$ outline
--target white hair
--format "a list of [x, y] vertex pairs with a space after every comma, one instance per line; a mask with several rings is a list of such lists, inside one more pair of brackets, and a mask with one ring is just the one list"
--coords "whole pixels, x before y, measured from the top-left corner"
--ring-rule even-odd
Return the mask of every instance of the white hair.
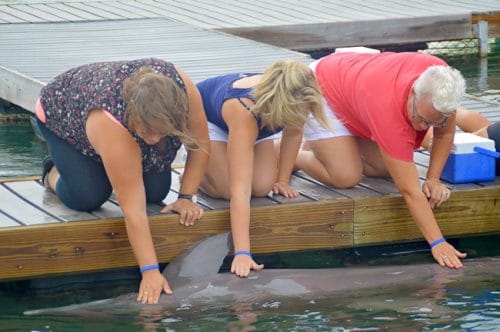
[[414, 92], [418, 100], [423, 96], [428, 96], [434, 108], [438, 111], [444, 113], [449, 113], [456, 110], [465, 92], [465, 81], [459, 70], [446, 66], [436, 65], [428, 68], [418, 77], [413, 86]]

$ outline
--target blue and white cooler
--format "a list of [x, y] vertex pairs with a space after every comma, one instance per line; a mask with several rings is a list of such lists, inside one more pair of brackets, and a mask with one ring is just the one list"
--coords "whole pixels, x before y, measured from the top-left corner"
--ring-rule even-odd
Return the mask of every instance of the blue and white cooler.
[[495, 167], [496, 159], [500, 157], [500, 153], [495, 151], [495, 141], [469, 133], [456, 133], [452, 149], [442, 172], [441, 179], [453, 183], [462, 183], [486, 181], [493, 181], [495, 177]]

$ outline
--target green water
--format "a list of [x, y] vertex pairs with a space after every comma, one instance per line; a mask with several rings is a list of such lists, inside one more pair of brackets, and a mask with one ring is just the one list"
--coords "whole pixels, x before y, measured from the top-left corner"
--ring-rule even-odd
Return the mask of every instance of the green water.
[[[230, 331], [334, 331], [494, 331], [500, 324], [500, 280], [492, 280], [488, 278], [450, 282], [442, 286], [434, 283], [408, 284], [396, 288], [391, 286], [343, 292], [327, 298], [284, 298], [274, 297], [247, 302], [237, 302], [230, 304], [215, 303], [199, 306], [180, 303], [173, 309], [145, 306], [143, 310], [133, 315], [124, 315], [110, 308], [110, 312], [99, 316], [25, 316], [21, 313], [26, 310], [59, 306], [111, 297], [136, 291], [137, 275], [130, 272], [121, 281], [105, 281], [94, 275], [73, 280], [73, 284], [68, 283], [69, 277], [56, 281], [11, 284], [0, 288], [0, 331]], [[257, 261], [277, 267], [323, 267], [336, 268], [340, 267], [394, 264], [418, 264], [431, 262], [427, 247], [421, 243], [414, 244], [315, 252], [256, 257]], [[465, 251], [472, 257], [500, 256], [500, 235], [454, 240], [453, 244]]]
[[41, 161], [47, 153], [46, 145], [43, 143], [34, 135], [33, 130], [29, 122], [24, 122], [13, 124], [0, 124], [0, 177], [19, 177], [36, 175], [40, 175], [41, 169]]
[[[0, 331], [228, 331], [388, 331], [500, 331], [500, 280], [480, 280], [471, 284], [451, 283], [440, 289], [392, 288], [342, 294], [330, 299], [304, 300], [296, 297], [291, 300], [273, 299], [263, 302], [222, 306], [216, 303], [210, 306], [198, 307], [180, 306], [174, 311], [148, 310], [133, 316], [110, 316], [103, 319], [83, 319], [79, 317], [23, 316], [22, 312], [26, 310], [85, 302], [136, 291], [138, 281], [136, 273], [117, 281], [104, 281], [94, 276], [85, 282], [80, 279], [72, 283], [66, 282], [48, 289], [35, 287], [32, 283], [18, 283], [0, 284]], [[344, 265], [430, 262], [430, 256], [424, 244], [418, 244], [412, 247], [405, 246], [399, 251], [410, 251], [406, 254], [384, 254], [378, 249], [367, 248], [343, 253], [318, 252], [260, 258], [269, 266], [292, 267], [335, 267]], [[36, 139], [28, 122], [16, 124], [0, 124], [0, 177], [14, 177], [39, 175], [41, 159], [46, 155], [46, 147]], [[441, 55], [453, 66], [461, 70], [467, 80], [469, 93], [500, 102], [500, 42], [496, 42], [486, 60], [479, 60], [477, 55]], [[455, 245], [473, 256], [500, 255], [499, 236], [464, 239]]]

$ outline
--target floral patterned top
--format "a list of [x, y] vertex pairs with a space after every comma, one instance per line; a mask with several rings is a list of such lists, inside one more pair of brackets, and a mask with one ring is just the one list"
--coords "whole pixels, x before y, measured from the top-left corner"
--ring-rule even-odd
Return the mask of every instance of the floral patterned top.
[[171, 78], [186, 92], [185, 85], [173, 64], [159, 59], [150, 58], [130, 61], [102, 62], [89, 64], [73, 68], [57, 76], [41, 90], [40, 101], [46, 116], [46, 125], [53, 133], [73, 146], [84, 155], [101, 163], [101, 159], [88, 140], [85, 129], [86, 120], [90, 110], [100, 109], [109, 111], [133, 136], [140, 146], [142, 153], [142, 164], [144, 173], [151, 170], [162, 172], [168, 169], [181, 145], [179, 138], [172, 136], [167, 136], [163, 141], [166, 145], [162, 148], [146, 144], [141, 138], [129, 129], [124, 121], [124, 115], [126, 106], [121, 94], [124, 80], [142, 67], [147, 66], [153, 68], [156, 72]]

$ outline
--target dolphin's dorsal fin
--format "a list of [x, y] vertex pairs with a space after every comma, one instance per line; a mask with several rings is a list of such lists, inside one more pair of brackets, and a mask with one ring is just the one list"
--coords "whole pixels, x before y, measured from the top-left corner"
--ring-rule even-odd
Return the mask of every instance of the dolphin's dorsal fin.
[[213, 276], [217, 274], [222, 264], [224, 259], [232, 248], [232, 240], [229, 232], [209, 237], [196, 243], [183, 253], [175, 258], [172, 262], [169, 263], [163, 272], [164, 277], [168, 280], [172, 287], [179, 287], [175, 284], [182, 281], [189, 282], [200, 278]]

